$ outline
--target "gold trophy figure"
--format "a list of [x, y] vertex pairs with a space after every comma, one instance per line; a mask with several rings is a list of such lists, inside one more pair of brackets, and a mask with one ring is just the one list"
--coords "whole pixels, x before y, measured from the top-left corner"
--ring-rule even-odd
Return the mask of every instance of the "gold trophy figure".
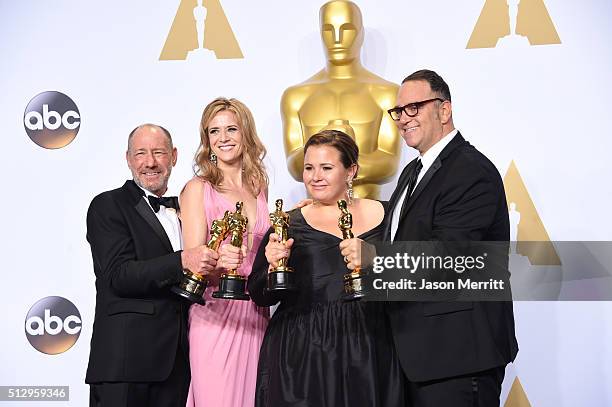
[[[364, 274], [361, 272], [360, 267], [356, 267], [355, 269], [344, 275], [344, 294], [341, 299], [348, 300], [353, 300], [361, 298], [366, 295], [364, 282], [363, 280]], [[353, 224], [352, 215], [348, 210], [347, 203], [344, 199], [337, 201], [337, 204], [341, 212], [341, 215], [338, 222], [338, 225], [342, 233], [344, 239], [352, 239], [354, 236], [351, 230]]]
[[[278, 266], [268, 272], [268, 276], [266, 289], [269, 291], [288, 291], [295, 290], [296, 286], [294, 278], [294, 270], [287, 266], [288, 258], [283, 258], [278, 261]], [[276, 208], [274, 212], [270, 213], [269, 216], [275, 234], [279, 236], [281, 243], [286, 243], [288, 236], [288, 229], [290, 220], [290, 216], [286, 213], [282, 211], [283, 201], [282, 199], [276, 199], [275, 204]]]
[[[205, 301], [203, 297], [204, 292], [207, 286], [207, 281], [205, 276], [185, 269], [183, 278], [179, 285], [171, 288], [173, 292], [184, 297], [192, 302], [204, 305]], [[211, 225], [210, 238], [207, 244], [207, 247], [212, 250], [217, 251], [221, 243], [226, 237], [229, 230], [228, 227], [228, 223], [229, 211], [226, 211], [223, 218], [214, 220]]]
[[[237, 300], [249, 300], [250, 298], [246, 291], [246, 278], [238, 273], [236, 269], [230, 269], [227, 273], [223, 273], [219, 280], [219, 290], [212, 293], [213, 298], [219, 298]], [[243, 238], [249, 219], [242, 214], [243, 201], [236, 202], [236, 211], [229, 214], [227, 222], [228, 224], [228, 230], [231, 235], [230, 242], [233, 247], [241, 247], [243, 242]]]
[[390, 181], [397, 171], [399, 165], [401, 142], [396, 125], [387, 113], [388, 109], [394, 107], [399, 87], [364, 68], [359, 60], [364, 37], [364, 30], [361, 12], [358, 6], [347, 0], [334, 0], [322, 5], [319, 16], [321, 36], [326, 56], [326, 66], [312, 77], [285, 90], [281, 100], [281, 112], [283, 127], [283, 137], [288, 169], [295, 180], [302, 181], [304, 145], [311, 136], [324, 128], [342, 130], [350, 135], [351, 129], [359, 149], [359, 174], [354, 181], [354, 193], [356, 197], [378, 199], [381, 184]]

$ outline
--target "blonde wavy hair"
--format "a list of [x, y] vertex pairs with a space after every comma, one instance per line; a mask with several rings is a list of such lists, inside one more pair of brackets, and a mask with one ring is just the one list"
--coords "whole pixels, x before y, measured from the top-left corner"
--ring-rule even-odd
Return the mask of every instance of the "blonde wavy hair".
[[197, 176], [211, 183], [215, 189], [222, 190], [223, 172], [210, 160], [211, 150], [208, 127], [212, 119], [221, 111], [228, 110], [235, 114], [242, 137], [242, 152], [243, 182], [247, 181], [245, 185], [250, 192], [256, 197], [263, 188], [267, 188], [269, 181], [263, 162], [266, 153], [266, 149], [257, 134], [254, 120], [251, 112], [242, 102], [233, 98], [229, 99], [220, 97], [209, 103], [203, 111], [200, 126], [200, 144], [195, 155], [194, 171]]

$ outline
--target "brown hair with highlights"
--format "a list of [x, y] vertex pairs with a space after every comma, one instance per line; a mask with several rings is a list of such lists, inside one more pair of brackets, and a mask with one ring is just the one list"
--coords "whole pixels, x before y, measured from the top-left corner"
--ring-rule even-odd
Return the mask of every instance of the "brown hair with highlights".
[[266, 153], [266, 149], [257, 134], [254, 120], [251, 112], [242, 102], [233, 98], [229, 99], [220, 97], [209, 103], [203, 111], [200, 126], [200, 144], [196, 152], [194, 170], [196, 175], [211, 183], [215, 189], [222, 190], [223, 174], [221, 170], [210, 161], [211, 148], [208, 132], [208, 127], [213, 118], [220, 112], [227, 110], [235, 114], [242, 137], [243, 148], [242, 153], [243, 179], [250, 192], [256, 197], [261, 190], [267, 188], [269, 180], [263, 162]]

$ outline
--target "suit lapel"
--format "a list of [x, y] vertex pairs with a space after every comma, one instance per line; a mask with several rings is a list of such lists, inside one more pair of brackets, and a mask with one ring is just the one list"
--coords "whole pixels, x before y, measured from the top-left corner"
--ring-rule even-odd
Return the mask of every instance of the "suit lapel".
[[124, 186], [132, 196], [136, 202], [134, 207], [137, 212], [149, 225], [153, 230], [164, 246], [169, 252], [174, 252], [172, 245], [163, 227], [155, 214], [144, 198], [144, 192], [132, 181], [127, 181]]
[[404, 210], [400, 215], [400, 218], [404, 216], [408, 212], [410, 208], [432, 178], [435, 173], [442, 167], [442, 163], [440, 157], [438, 156], [432, 165], [425, 174], [409, 198], [406, 206]]
[[449, 143], [440, 153], [432, 165], [427, 171], [413, 192], [408, 201], [405, 210], [400, 215], [400, 220], [407, 214], [418, 198], [425, 189], [427, 185], [431, 180], [436, 172], [441, 168], [442, 168], [443, 162], [454, 150], [465, 143], [467, 143], [458, 131], [454, 138]]
[[136, 211], [140, 214], [151, 227], [154, 231], [156, 235], [160, 238], [166, 249], [172, 252], [174, 251], [171, 245], [171, 243], [163, 227], [154, 213], [150, 207], [144, 199], [140, 199], [135, 207]]

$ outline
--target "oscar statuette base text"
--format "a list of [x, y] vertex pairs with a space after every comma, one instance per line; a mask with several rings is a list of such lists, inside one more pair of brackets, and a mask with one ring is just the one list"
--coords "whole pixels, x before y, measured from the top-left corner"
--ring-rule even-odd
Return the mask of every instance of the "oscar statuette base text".
[[287, 291], [292, 291], [296, 290], [295, 274], [291, 268], [287, 267], [283, 267], [279, 266], [268, 273], [266, 291], [270, 292]]
[[246, 284], [247, 280], [244, 276], [237, 274], [223, 274], [219, 280], [219, 290], [212, 293], [212, 297], [217, 298], [235, 300], [249, 300], [250, 298], [248, 294], [246, 294]]
[[184, 275], [179, 285], [171, 287], [171, 291], [185, 298], [194, 303], [204, 305], [205, 301], [203, 297], [204, 292], [207, 286], [206, 278], [198, 274], [192, 273], [187, 270], [184, 270]]
[[345, 301], [351, 301], [361, 299], [367, 295], [365, 280], [365, 275], [359, 271], [350, 273], [344, 275], [344, 292], [341, 298]]

